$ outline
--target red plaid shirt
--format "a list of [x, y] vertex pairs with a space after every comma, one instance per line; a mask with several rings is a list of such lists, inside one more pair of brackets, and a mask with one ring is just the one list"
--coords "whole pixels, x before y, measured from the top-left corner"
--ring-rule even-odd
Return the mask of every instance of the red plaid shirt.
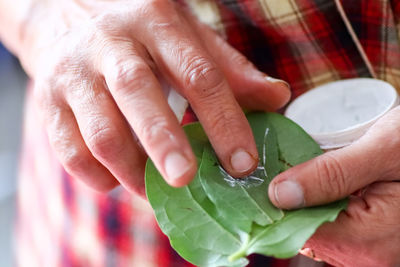
[[[213, 27], [233, 46], [243, 53], [260, 69], [270, 75], [287, 81], [292, 85], [293, 98], [318, 85], [335, 80], [354, 77], [373, 77], [385, 80], [400, 89], [400, 44], [399, 40], [400, 0], [354, 0], [350, 1], [328, 0], [181, 0], [199, 19]], [[38, 126], [38, 118], [29, 93], [26, 108], [25, 130], [19, 181], [17, 233], [16, 247], [18, 266], [142, 266], [147, 267], [156, 266], [192, 266], [177, 255], [171, 248], [167, 239], [158, 228], [148, 203], [129, 194], [121, 186], [106, 195], [97, 194], [66, 173], [49, 147], [47, 138], [42, 128]], [[263, 257], [252, 256], [252, 266], [287, 266], [290, 261], [279, 261]]]

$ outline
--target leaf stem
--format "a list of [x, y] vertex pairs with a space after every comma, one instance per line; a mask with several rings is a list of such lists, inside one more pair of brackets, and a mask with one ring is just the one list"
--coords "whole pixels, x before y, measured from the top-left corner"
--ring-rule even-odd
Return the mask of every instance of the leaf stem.
[[233, 262], [240, 259], [241, 258], [246, 256], [246, 254], [250, 240], [249, 236], [247, 235], [242, 245], [239, 249], [239, 250], [235, 252], [228, 257], [228, 260], [231, 262]]
[[236, 252], [232, 254], [228, 257], [229, 262], [233, 262], [240, 259], [241, 258], [245, 256], [246, 256], [246, 249], [241, 249]]

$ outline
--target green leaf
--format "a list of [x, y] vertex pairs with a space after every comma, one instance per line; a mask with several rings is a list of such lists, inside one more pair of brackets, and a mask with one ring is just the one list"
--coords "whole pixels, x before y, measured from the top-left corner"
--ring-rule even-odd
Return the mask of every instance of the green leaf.
[[248, 176], [240, 179], [236, 179], [226, 173], [218, 163], [217, 159], [210, 147], [206, 147], [203, 154], [203, 158], [200, 167], [200, 180], [206, 194], [210, 200], [214, 203], [216, 207], [224, 207], [218, 210], [222, 217], [229, 222], [236, 232], [241, 231], [248, 233], [251, 231], [253, 222], [263, 226], [270, 224], [275, 221], [281, 219], [284, 215], [282, 211], [274, 207], [267, 197], [268, 183], [263, 166], [259, 166], [255, 172]]
[[259, 229], [258, 233], [254, 235], [248, 247], [247, 255], [254, 253], [264, 254], [280, 258], [287, 258], [296, 255], [298, 251], [319, 226], [326, 222], [331, 222], [335, 220], [340, 210], [346, 209], [347, 201], [343, 200], [323, 206], [308, 208], [306, 208], [293, 211], [287, 211], [284, 217], [279, 221], [263, 229]]
[[245, 266], [247, 262], [246, 255], [256, 253], [283, 258], [294, 256], [316, 229], [325, 222], [334, 220], [340, 211], [346, 207], [346, 200], [323, 206], [290, 211], [283, 211], [275, 208], [269, 200], [267, 192], [269, 182], [279, 173], [295, 165], [310, 159], [322, 153], [318, 145], [297, 125], [281, 115], [273, 113], [249, 113], [247, 117], [252, 128], [260, 158], [259, 166], [256, 171], [247, 177], [236, 179], [227, 174], [219, 163], [200, 124], [196, 123], [184, 127], [198, 161], [199, 171], [191, 184], [181, 188], [172, 188], [166, 183], [150, 161], [146, 167], [146, 190], [149, 201], [152, 206], [161, 229], [169, 238], [172, 246], [183, 258], [199, 266]]
[[[240, 248], [242, 243], [239, 236], [235, 236], [230, 232], [224, 226], [218, 219], [215, 206], [212, 203], [206, 196], [200, 184], [200, 180], [197, 176], [190, 185], [180, 188], [173, 188], [167, 184], [157, 170], [152, 162], [148, 161], [146, 167], [146, 193], [155, 213], [156, 217], [161, 229], [170, 239], [172, 247], [184, 258], [193, 263], [200, 266], [245, 266], [247, 262], [246, 258], [233, 263], [228, 261], [228, 256]], [[201, 157], [204, 146], [209, 143], [200, 125], [196, 123], [185, 126], [185, 131], [188, 136], [194, 152], [197, 157]]]

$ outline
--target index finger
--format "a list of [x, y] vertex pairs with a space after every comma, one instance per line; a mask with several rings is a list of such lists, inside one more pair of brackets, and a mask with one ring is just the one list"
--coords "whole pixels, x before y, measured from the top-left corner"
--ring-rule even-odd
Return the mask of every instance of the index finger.
[[157, 5], [149, 7], [153, 14], [157, 14], [155, 21], [149, 24], [141, 23], [134, 29], [135, 35], [146, 47], [154, 60], [165, 76], [169, 77], [169, 80], [188, 100], [203, 126], [216, 153], [225, 169], [232, 175], [238, 177], [248, 174], [256, 167], [258, 160], [258, 155], [252, 131], [223, 74], [218, 65], [204, 47], [201, 40], [197, 37], [183, 18], [179, 16], [174, 7], [167, 1], [159, 1]]

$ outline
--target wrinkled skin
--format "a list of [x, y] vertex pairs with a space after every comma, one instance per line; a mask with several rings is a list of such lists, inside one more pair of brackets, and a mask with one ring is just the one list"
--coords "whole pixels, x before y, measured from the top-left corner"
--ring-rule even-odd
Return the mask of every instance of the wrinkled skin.
[[303, 206], [311, 206], [330, 202], [351, 195], [347, 211], [342, 213], [335, 222], [323, 225], [306, 244], [303, 253], [308, 256], [322, 260], [336, 266], [400, 266], [400, 121], [400, 107], [397, 107], [376, 122], [361, 139], [349, 146], [338, 150], [326, 153], [317, 158], [297, 166], [277, 176], [271, 184], [269, 191], [269, 196], [275, 205], [285, 208], [295, 208], [294, 201], [274, 193], [277, 184], [289, 180], [298, 184], [303, 192]]
[[32, 76], [35, 80], [35, 96], [52, 145], [59, 159], [68, 172], [97, 190], [106, 191], [120, 183], [130, 191], [143, 194], [144, 167], [147, 156], [151, 158], [167, 182], [174, 186], [183, 186], [192, 179], [197, 169], [196, 159], [178, 122], [168, 105], [157, 77], [161, 75], [183, 96], [188, 100], [205, 129], [224, 167], [234, 176], [240, 176], [250, 172], [256, 167], [258, 155], [251, 131], [241, 107], [263, 110], [274, 110], [284, 105], [290, 97], [290, 90], [284, 81], [266, 79], [267, 75], [259, 71], [244, 57], [210, 29], [179, 8], [171, 1], [138, 1], [110, 2], [101, 10], [95, 9], [91, 19], [65, 26], [66, 30], [54, 40], [49, 39], [34, 55]]
[[[52, 146], [67, 171], [96, 190], [107, 191], [120, 183], [131, 192], [143, 193], [144, 164], [147, 156], [151, 158], [165, 179], [173, 186], [181, 186], [189, 182], [196, 171], [195, 159], [177, 120], [168, 106], [156, 77], [161, 74], [181, 95], [187, 98], [204, 127], [223, 166], [235, 177], [250, 173], [256, 166], [257, 152], [251, 132], [240, 107], [263, 110], [274, 110], [284, 105], [291, 96], [284, 82], [269, 80], [241, 55], [209, 29], [175, 6], [172, 1], [160, 0], [99, 1], [90, 0], [72, 1], [16, 0], [15, 5], [9, 5], [7, 0], [0, 0], [0, 18], [6, 18], [1, 26], [4, 40], [17, 55], [35, 82], [35, 97]], [[400, 242], [399, 212], [400, 186], [398, 182], [400, 170], [400, 112], [397, 108], [379, 121], [361, 140], [346, 148], [327, 153], [316, 159], [293, 168], [278, 176], [270, 186], [269, 195], [274, 204], [283, 208], [292, 208], [326, 203], [349, 195], [362, 189], [357, 195], [352, 197], [347, 212], [341, 214], [336, 222], [322, 226], [305, 246], [314, 251], [315, 256], [333, 264], [351, 266], [399, 266]], [[301, 190], [301, 201], [296, 203], [275, 192], [276, 185], [285, 180], [292, 180]], [[17, 18], [18, 3], [22, 5], [34, 4], [35, 8], [28, 10], [29, 17], [16, 27], [7, 22]], [[178, 168], [166, 168], [167, 162]], [[169, 152], [174, 152], [168, 160]]]
[[400, 214], [400, 182], [380, 182], [368, 186], [360, 197], [352, 197], [347, 212], [341, 214], [335, 223], [325, 225], [307, 242], [306, 247], [313, 249], [315, 257], [322, 259], [331, 264], [337, 266], [400, 266], [400, 260], [399, 256], [400, 246], [400, 234], [399, 230]]

